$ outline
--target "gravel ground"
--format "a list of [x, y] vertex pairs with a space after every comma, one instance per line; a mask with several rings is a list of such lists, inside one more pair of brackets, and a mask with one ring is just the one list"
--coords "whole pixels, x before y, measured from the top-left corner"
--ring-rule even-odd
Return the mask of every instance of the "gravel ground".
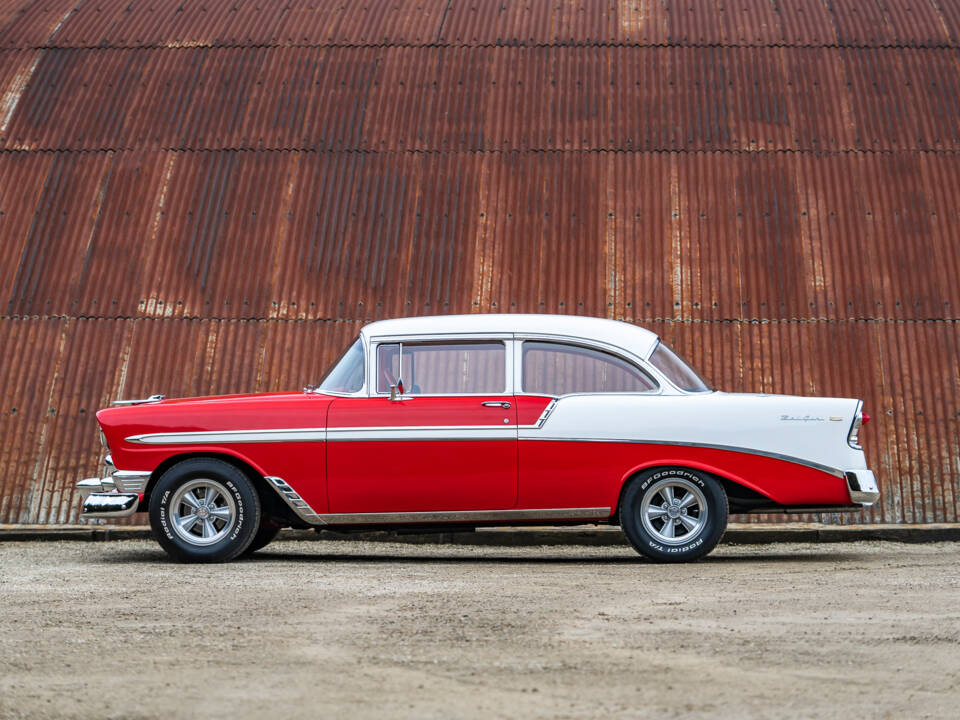
[[278, 542], [248, 561], [216, 566], [172, 565], [151, 541], [0, 543], [0, 717], [276, 717], [692, 717], [957, 717], [960, 690], [960, 544], [865, 543], [720, 546], [706, 561], [684, 566], [649, 565], [626, 548], [552, 547], [503, 548], [352, 542]]

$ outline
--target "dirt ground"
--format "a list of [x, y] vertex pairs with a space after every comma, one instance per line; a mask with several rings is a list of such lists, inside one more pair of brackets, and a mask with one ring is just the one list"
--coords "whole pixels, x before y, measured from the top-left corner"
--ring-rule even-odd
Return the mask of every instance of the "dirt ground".
[[960, 698], [960, 544], [869, 543], [720, 546], [706, 561], [684, 566], [649, 565], [626, 548], [552, 547], [513, 548], [349, 542], [278, 542], [248, 561], [216, 566], [175, 566], [149, 541], [0, 543], [0, 718], [76, 717], [385, 718], [404, 717], [838, 717], [958, 717]]

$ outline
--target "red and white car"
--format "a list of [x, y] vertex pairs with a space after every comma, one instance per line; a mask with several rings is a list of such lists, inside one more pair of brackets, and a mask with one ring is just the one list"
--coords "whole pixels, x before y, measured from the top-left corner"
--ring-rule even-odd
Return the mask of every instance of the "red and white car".
[[391, 528], [458, 529], [488, 525], [618, 523], [639, 553], [658, 561], [692, 560], [708, 553], [722, 537], [729, 513], [860, 509], [880, 496], [857, 436], [867, 419], [859, 400], [715, 392], [653, 333], [622, 322], [572, 316], [483, 314], [387, 320], [367, 325], [319, 385], [297, 392], [133, 401], [97, 413], [115, 473], [79, 483], [85, 517], [122, 517], [146, 510], [158, 541], [173, 558], [185, 561], [225, 561], [265, 546], [283, 526], [326, 528], [343, 531]]

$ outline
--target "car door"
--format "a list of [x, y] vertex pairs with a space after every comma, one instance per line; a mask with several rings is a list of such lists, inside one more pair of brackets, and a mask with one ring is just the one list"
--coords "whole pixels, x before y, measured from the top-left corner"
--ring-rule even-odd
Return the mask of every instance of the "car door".
[[506, 340], [458, 341], [373, 343], [373, 391], [370, 397], [336, 399], [330, 406], [327, 427], [327, 484], [330, 513], [395, 513], [511, 509], [517, 504], [517, 411], [508, 382], [508, 356]]

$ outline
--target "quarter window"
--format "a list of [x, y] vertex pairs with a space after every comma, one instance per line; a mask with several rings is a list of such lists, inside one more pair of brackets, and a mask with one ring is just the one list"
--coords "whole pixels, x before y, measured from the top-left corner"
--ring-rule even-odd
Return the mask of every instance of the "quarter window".
[[362, 341], [358, 338], [345, 352], [326, 376], [318, 388], [321, 391], [353, 393], [362, 389], [364, 381], [364, 354]]
[[658, 387], [649, 377], [627, 361], [608, 353], [588, 348], [556, 343], [528, 341], [523, 343], [522, 360], [522, 385], [525, 392], [556, 396], [575, 393], [650, 392]]
[[499, 342], [482, 342], [478, 343], [384, 344], [378, 346], [377, 392], [385, 393], [402, 381], [405, 394], [445, 395], [450, 394], [497, 394], [505, 392], [506, 386], [505, 360], [506, 353], [504, 344]]

